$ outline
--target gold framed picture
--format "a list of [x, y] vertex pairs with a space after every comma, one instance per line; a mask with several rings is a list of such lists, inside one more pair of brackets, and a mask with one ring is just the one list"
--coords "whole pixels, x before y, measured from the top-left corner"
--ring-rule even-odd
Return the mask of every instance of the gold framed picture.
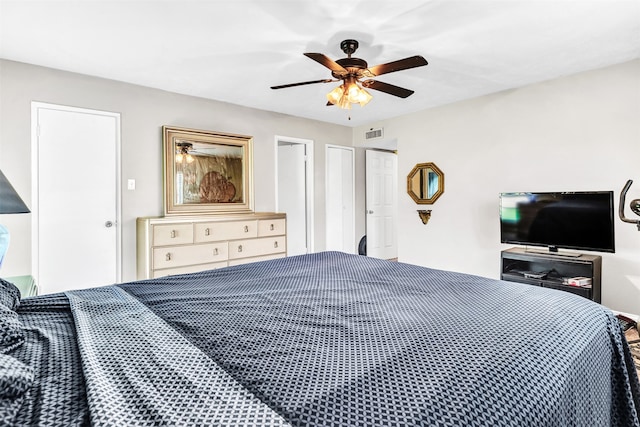
[[253, 211], [252, 152], [252, 136], [228, 134], [202, 130], [163, 126], [164, 190], [164, 207], [165, 215], [179, 215], [206, 214]]

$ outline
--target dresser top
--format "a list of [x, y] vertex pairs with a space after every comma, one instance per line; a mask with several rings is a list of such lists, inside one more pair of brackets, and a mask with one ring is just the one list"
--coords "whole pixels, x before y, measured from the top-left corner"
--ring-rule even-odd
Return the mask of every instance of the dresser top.
[[259, 212], [252, 213], [217, 214], [192, 216], [178, 216], [152, 217], [138, 217], [136, 221], [151, 224], [176, 223], [215, 222], [219, 222], [247, 220], [270, 219], [282, 219], [286, 218], [286, 213]]

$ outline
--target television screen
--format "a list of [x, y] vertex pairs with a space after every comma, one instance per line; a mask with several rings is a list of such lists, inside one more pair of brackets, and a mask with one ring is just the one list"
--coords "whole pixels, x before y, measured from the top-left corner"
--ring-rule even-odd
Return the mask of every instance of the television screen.
[[599, 192], [580, 192], [504, 193], [500, 194], [500, 222], [501, 242], [524, 245], [547, 246], [552, 251], [563, 248], [607, 252], [615, 252], [613, 191], [601, 191]]

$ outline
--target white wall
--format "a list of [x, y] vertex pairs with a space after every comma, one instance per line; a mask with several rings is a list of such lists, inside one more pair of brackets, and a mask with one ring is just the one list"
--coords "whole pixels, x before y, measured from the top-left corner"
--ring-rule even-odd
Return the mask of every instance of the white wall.
[[[425, 111], [354, 129], [354, 145], [362, 145], [364, 132], [371, 127], [384, 126], [385, 137], [397, 138], [399, 177], [399, 260], [440, 269], [453, 270], [497, 278], [499, 274], [499, 251], [510, 246], [499, 244], [498, 193], [509, 191], [553, 191], [614, 190], [616, 199], [627, 179], [636, 181], [629, 194], [630, 198], [640, 198], [640, 60], [558, 79]], [[616, 220], [616, 254], [603, 254], [602, 303], [613, 309], [640, 314], [640, 235], [635, 226]], [[406, 174], [418, 162], [435, 162], [445, 174], [445, 193], [434, 205], [430, 222], [423, 226], [416, 212], [420, 207], [406, 193]]]
[[[123, 280], [135, 280], [135, 220], [138, 216], [162, 216], [162, 124], [254, 136], [254, 179], [256, 211], [273, 211], [275, 207], [274, 164], [275, 160], [274, 135], [314, 140], [315, 180], [315, 251], [324, 250], [325, 144], [352, 145], [352, 132], [351, 128], [259, 110], [93, 77], [4, 60], [0, 60], [0, 168], [10, 180], [25, 202], [31, 207], [30, 107], [32, 101], [37, 101], [121, 113], [122, 133], [122, 194]], [[11, 230], [12, 241], [2, 268], [1, 276], [25, 275], [31, 273], [31, 215], [1, 215], [0, 222]], [[136, 179], [136, 191], [128, 191], [125, 186], [129, 178]], [[61, 147], [61, 149], [81, 149], [81, 147]], [[82, 201], [78, 201], [78, 209], [82, 209]]]

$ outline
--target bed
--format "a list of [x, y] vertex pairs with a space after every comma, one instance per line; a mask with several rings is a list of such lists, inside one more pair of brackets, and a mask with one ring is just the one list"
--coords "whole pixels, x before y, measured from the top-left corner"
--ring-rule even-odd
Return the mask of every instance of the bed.
[[20, 299], [15, 286], [3, 281], [0, 288], [0, 323], [3, 332], [0, 351], [0, 425], [76, 426], [80, 425], [316, 426], [639, 426], [640, 386], [631, 356], [618, 321], [609, 310], [584, 298], [564, 292], [336, 252], [323, 252], [202, 272]]

